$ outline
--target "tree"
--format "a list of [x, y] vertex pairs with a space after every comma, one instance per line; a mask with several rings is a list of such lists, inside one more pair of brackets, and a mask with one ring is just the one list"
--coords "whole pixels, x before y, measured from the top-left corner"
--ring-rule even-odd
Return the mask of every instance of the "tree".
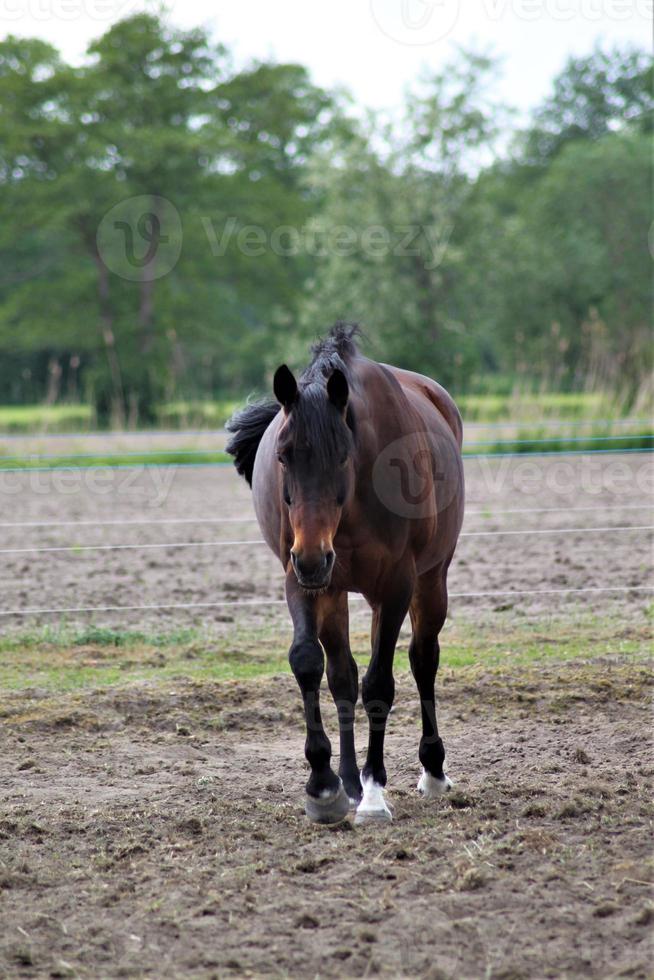
[[[314, 224], [326, 241], [333, 237], [308, 287], [302, 316], [306, 332], [322, 329], [326, 318], [355, 317], [361, 320], [376, 346], [378, 355], [452, 383], [462, 383], [477, 359], [472, 324], [463, 320], [461, 303], [469, 258], [462, 248], [463, 214], [473, 187], [473, 158], [490, 154], [504, 112], [491, 96], [495, 66], [490, 58], [462, 51], [455, 62], [436, 74], [425, 76], [418, 91], [409, 96], [405, 117], [392, 127], [372, 118], [357, 138], [330, 160], [318, 156], [313, 171], [326, 188], [326, 205]], [[350, 238], [350, 246], [340, 246], [335, 230], [341, 228], [343, 241]]]
[[[261, 380], [261, 354], [268, 348], [271, 329], [291, 323], [306, 264], [306, 256], [284, 256], [267, 247], [262, 255], [251, 255], [239, 244], [238, 229], [255, 224], [267, 242], [280, 225], [300, 226], [308, 214], [310, 193], [302, 183], [308, 145], [319, 145], [331, 123], [329, 96], [311, 84], [305, 69], [294, 65], [257, 65], [228, 78], [223, 49], [200, 30], [180, 31], [154, 16], [140, 14], [115, 24], [89, 49], [90, 63], [72, 70], [46, 44], [9, 40], [0, 47], [0, 89], [11, 109], [0, 116], [0, 136], [6, 136], [0, 162], [0, 189], [14, 218], [1, 245], [14, 272], [3, 295], [0, 282], [0, 342], [19, 349], [31, 337], [36, 347], [59, 346], [64, 357], [71, 341], [83, 355], [83, 373], [101, 419], [152, 421], [156, 404], [179, 384], [192, 393], [201, 377], [205, 390], [236, 388]], [[25, 201], [34, 222], [33, 237], [22, 236], [20, 249], [13, 248], [13, 232]], [[25, 280], [24, 259], [37, 269], [48, 257], [57, 275], [37, 274]], [[236, 224], [216, 255], [212, 236], [231, 218]], [[172, 237], [183, 249], [170, 269], [163, 268]], [[12, 330], [18, 316], [24, 329], [22, 339]]]
[[525, 156], [530, 164], [545, 165], [568, 143], [575, 140], [595, 140], [626, 127], [650, 134], [654, 125], [654, 69], [651, 55], [637, 49], [615, 49], [604, 51], [597, 48], [590, 56], [570, 58], [562, 73], [555, 79], [553, 93], [535, 113], [533, 125], [526, 133]]

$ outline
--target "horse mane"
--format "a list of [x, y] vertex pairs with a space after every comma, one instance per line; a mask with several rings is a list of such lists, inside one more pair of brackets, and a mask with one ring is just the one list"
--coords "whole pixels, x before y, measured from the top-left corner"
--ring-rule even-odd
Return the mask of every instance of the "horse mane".
[[[345, 446], [347, 435], [339, 417], [325, 398], [325, 381], [335, 369], [341, 370], [349, 380], [348, 361], [359, 352], [354, 338], [362, 334], [358, 325], [339, 321], [332, 327], [327, 336], [317, 341], [311, 348], [312, 360], [298, 380], [301, 397], [293, 411], [296, 430], [314, 449], [317, 464], [326, 467], [333, 463], [336, 456]], [[238, 473], [251, 485], [256, 454], [264, 433], [281, 408], [279, 404], [271, 401], [251, 403], [235, 413], [226, 424], [226, 430], [232, 434], [226, 446], [226, 452], [234, 457], [234, 463]], [[354, 428], [352, 413], [348, 408], [347, 424], [350, 430]]]
[[347, 362], [359, 352], [355, 339], [363, 334], [358, 324], [337, 321], [333, 326], [326, 337], [318, 340], [311, 348], [312, 360], [309, 366], [303, 374], [301, 380], [311, 380], [314, 376], [321, 374], [327, 378], [336, 367], [348, 375]]
[[280, 406], [277, 402], [267, 401], [250, 404], [233, 414], [226, 424], [226, 430], [232, 434], [226, 446], [226, 452], [234, 457], [234, 464], [238, 473], [245, 478], [251, 487], [255, 458], [262, 437], [268, 427], [280, 410]]

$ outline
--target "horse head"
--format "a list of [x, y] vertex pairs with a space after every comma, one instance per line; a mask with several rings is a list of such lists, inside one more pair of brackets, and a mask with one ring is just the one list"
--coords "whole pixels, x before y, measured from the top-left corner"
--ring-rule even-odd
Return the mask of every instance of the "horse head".
[[348, 408], [349, 386], [345, 373], [336, 367], [327, 378], [319, 377], [299, 385], [287, 365], [281, 365], [274, 375], [274, 393], [283, 410], [284, 419], [277, 436], [276, 455], [283, 472], [283, 498], [293, 535], [291, 562], [300, 586], [307, 592], [319, 592], [329, 587], [335, 562], [334, 540], [343, 512], [351, 497], [354, 484], [352, 414]]

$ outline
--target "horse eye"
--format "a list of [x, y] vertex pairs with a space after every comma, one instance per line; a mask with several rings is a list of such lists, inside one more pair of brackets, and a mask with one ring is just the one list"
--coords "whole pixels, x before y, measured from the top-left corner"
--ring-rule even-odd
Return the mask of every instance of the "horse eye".
[[284, 491], [283, 495], [285, 504], [290, 507], [292, 503], [292, 501], [290, 495], [287, 490], [284, 490]]
[[278, 454], [277, 457], [279, 463], [284, 467], [286, 466], [286, 462], [284, 458], [281, 454]]

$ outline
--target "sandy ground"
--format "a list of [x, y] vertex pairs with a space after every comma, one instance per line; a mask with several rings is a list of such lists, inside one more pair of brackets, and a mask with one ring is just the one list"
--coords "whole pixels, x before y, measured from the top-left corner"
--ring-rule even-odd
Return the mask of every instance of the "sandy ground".
[[[285, 621], [285, 607], [258, 605], [255, 600], [282, 599], [282, 573], [276, 559], [260, 544], [248, 487], [229, 466], [188, 468], [137, 467], [129, 469], [0, 473], [0, 612], [12, 610], [174, 604], [251, 600], [253, 606], [68, 614], [65, 620], [72, 625], [93, 622], [111, 626], [159, 629], [195, 625], [229, 628], [230, 623], [259, 625]], [[532, 530], [652, 525], [652, 461], [649, 455], [466, 460], [467, 508], [464, 532]], [[572, 533], [462, 537], [450, 574], [452, 593], [651, 585], [651, 534], [647, 532], [581, 531]], [[452, 599], [452, 614], [512, 605], [531, 616], [544, 608], [551, 612], [570, 601], [625, 610], [650, 601], [652, 594], [597, 594]], [[15, 630], [58, 621], [59, 616], [0, 616], [0, 630]], [[82, 550], [93, 545], [129, 545], [123, 550]], [[174, 549], [165, 544], [192, 542], [204, 545]], [[33, 552], [29, 549], [62, 547], [73, 551]]]
[[646, 693], [651, 677], [647, 665], [613, 656], [593, 661], [524, 668], [519, 672], [468, 670], [442, 673], [440, 718], [456, 792], [447, 801], [425, 802], [416, 797], [418, 712], [412, 683], [402, 676], [388, 736], [387, 763], [396, 822], [387, 827], [315, 827], [302, 815], [302, 728], [297, 693], [289, 676], [247, 683], [144, 685], [49, 698], [32, 691], [4, 697], [0, 719], [0, 976], [11, 977], [418, 977], [426, 980], [651, 977], [654, 906], [651, 901], [653, 756]]
[[[417, 706], [412, 684], [400, 676], [386, 753], [395, 823], [386, 828], [315, 828], [303, 817], [303, 732], [299, 699], [291, 675], [248, 683], [142, 683], [55, 697], [38, 690], [4, 694], [0, 703], [0, 976], [15, 977], [413, 977], [441, 980], [648, 976], [654, 912], [648, 884], [652, 876], [651, 797], [654, 768], [646, 687], [651, 677], [646, 666], [601, 646], [584, 662], [442, 672], [440, 719], [457, 793], [437, 805], [417, 800]], [[247, 488], [228, 467], [0, 474], [0, 610], [255, 600], [251, 606], [1, 617], [2, 632], [61, 622], [163, 631], [197, 624], [220, 636], [268, 625], [288, 631], [285, 607], [256, 604], [282, 595], [282, 571], [262, 545], [226, 543], [259, 538]], [[467, 462], [468, 508], [465, 532], [650, 525], [651, 458], [635, 456]], [[651, 585], [651, 536], [644, 531], [463, 537], [449, 578], [452, 592]], [[651, 593], [453, 598], [451, 613], [463, 621], [509, 614], [536, 623], [563, 607], [629, 616], [651, 602]], [[173, 542], [212, 542], [211, 547], [141, 548]], [[121, 551], [79, 551], [93, 544], [137, 545]], [[355, 627], [363, 628], [365, 612], [353, 602]], [[76, 547], [70, 552], [28, 552], [46, 547]]]

